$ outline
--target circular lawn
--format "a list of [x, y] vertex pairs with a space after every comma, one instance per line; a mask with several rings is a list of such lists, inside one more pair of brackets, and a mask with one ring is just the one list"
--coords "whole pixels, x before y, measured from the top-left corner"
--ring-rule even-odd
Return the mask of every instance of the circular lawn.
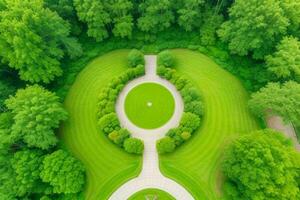
[[125, 102], [125, 112], [130, 121], [137, 126], [141, 128], [148, 129], [153, 129], [158, 128], [162, 126], [169, 121], [173, 114], [174, 113], [175, 103], [174, 99], [170, 91], [160, 84], [154, 83], [148, 82], [150, 83], [144, 83], [139, 85], [135, 87], [130, 91], [126, 97]]

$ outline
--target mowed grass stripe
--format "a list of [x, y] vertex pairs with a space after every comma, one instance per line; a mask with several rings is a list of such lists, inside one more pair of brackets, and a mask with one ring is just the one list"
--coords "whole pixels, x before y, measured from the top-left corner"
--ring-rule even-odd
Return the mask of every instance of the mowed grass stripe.
[[97, 101], [98, 95], [102, 88], [106, 86], [112, 78], [119, 76], [126, 70], [128, 50], [117, 50], [109, 53], [94, 60], [86, 66], [86, 68], [78, 75], [67, 96], [64, 104], [70, 116], [68, 120], [62, 126], [60, 130], [60, 136], [70, 151], [83, 162], [87, 170], [87, 184], [85, 190], [85, 197], [89, 200], [96, 200], [107, 199], [113, 191], [117, 189], [123, 183], [132, 178], [138, 175], [141, 169], [141, 157], [128, 154], [111, 143], [97, 128]]
[[165, 175], [176, 180], [190, 190], [196, 199], [214, 200], [220, 197], [217, 187], [220, 173], [220, 164], [222, 155], [226, 144], [235, 137], [240, 134], [244, 134], [258, 128], [256, 120], [252, 117], [247, 108], [248, 94], [242, 86], [239, 80], [226, 71], [221, 68], [207, 57], [199, 53], [187, 50], [178, 49], [173, 51], [177, 59], [177, 69], [179, 73], [183, 74], [191, 80], [195, 86], [197, 86], [202, 93], [206, 106], [204, 119], [201, 127], [191, 140], [178, 149], [175, 153], [160, 157], [160, 165], [161, 169]]

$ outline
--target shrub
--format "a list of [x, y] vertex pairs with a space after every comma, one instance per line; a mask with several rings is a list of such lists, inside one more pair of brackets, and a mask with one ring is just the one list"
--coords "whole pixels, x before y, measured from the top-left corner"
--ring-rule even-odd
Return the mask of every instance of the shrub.
[[104, 116], [100, 119], [98, 124], [101, 131], [107, 135], [108, 134], [114, 131], [118, 131], [120, 128], [120, 124], [117, 116], [116, 113], [110, 113]]
[[180, 126], [179, 126], [182, 131], [186, 131], [191, 133], [195, 131], [198, 127], [199, 129], [200, 123], [200, 118], [196, 115], [192, 113], [188, 113], [190, 112], [186, 113], [183, 113], [183, 115], [180, 122]]
[[157, 141], [156, 145], [158, 153], [162, 154], [166, 153], [170, 153], [174, 151], [176, 146], [175, 143], [175, 141], [171, 138], [167, 136]]
[[181, 133], [181, 138], [186, 141], [187, 140], [191, 137], [191, 133], [186, 131], [185, 131]]
[[145, 61], [144, 60], [144, 54], [140, 51], [136, 49], [134, 49], [130, 51], [128, 55], [128, 62], [130, 67], [135, 67], [139, 65], [144, 65]]
[[160, 52], [158, 55], [158, 65], [161, 65], [167, 67], [173, 67], [175, 63], [175, 59], [173, 54], [168, 50], [167, 50]]
[[199, 116], [202, 116], [204, 111], [204, 107], [202, 102], [200, 101], [192, 101], [192, 102], [185, 104], [185, 112], [189, 112], [195, 114]]
[[116, 145], [117, 143], [117, 145], [122, 147], [125, 140], [130, 137], [130, 134], [128, 130], [124, 129], [119, 129], [121, 130], [117, 131], [116, 130], [110, 133], [109, 134], [108, 136], [110, 140], [112, 140]]
[[173, 139], [176, 145], [177, 146], [181, 145], [184, 141], [182, 137], [181, 136], [181, 131], [179, 126], [178, 128], [174, 128], [169, 130], [166, 135], [167, 136]]
[[129, 138], [127, 139], [126, 139], [124, 143], [124, 147], [125, 151], [129, 152], [127, 153], [142, 154], [144, 149], [144, 144], [142, 140], [135, 138]]

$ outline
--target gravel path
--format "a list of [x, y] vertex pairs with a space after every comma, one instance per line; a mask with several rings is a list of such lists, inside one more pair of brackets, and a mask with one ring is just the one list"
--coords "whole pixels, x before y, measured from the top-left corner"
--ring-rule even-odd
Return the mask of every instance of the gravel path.
[[295, 147], [299, 152], [300, 150], [300, 145], [297, 138], [295, 131], [295, 130], [292, 125], [293, 124], [284, 124], [281, 117], [277, 116], [271, 116], [267, 118], [267, 123], [268, 127], [281, 132], [287, 137], [291, 139], [295, 145]]
[[[162, 138], [168, 130], [178, 126], [184, 109], [183, 101], [179, 93], [176, 89], [174, 85], [156, 75], [156, 56], [152, 55], [149, 55], [144, 57], [146, 62], [145, 69], [145, 76], [136, 79], [128, 83], [119, 96], [116, 106], [116, 111], [122, 126], [130, 131], [133, 137], [139, 138], [143, 140], [145, 145], [143, 157], [143, 166], [140, 175], [136, 178], [132, 179], [121, 186], [118, 190], [114, 192], [110, 198], [110, 200], [125, 200], [138, 191], [149, 188], [156, 188], [167, 192], [175, 198], [181, 200], [192, 200], [194, 199], [188, 191], [184, 187], [172, 180], [162, 175], [159, 168], [159, 160], [156, 148], [156, 140]], [[124, 105], [125, 99], [129, 91], [138, 85], [147, 82], [154, 82], [163, 85], [171, 92], [174, 97], [175, 103], [175, 110], [171, 119], [163, 126], [157, 129], [148, 130], [140, 128], [131, 123], [127, 117], [126, 117]]]

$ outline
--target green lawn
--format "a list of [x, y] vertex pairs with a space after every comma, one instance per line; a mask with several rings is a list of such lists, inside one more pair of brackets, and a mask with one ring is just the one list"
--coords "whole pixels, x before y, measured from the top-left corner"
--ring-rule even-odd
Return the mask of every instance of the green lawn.
[[128, 200], [153, 200], [151, 199], [160, 200], [176, 200], [171, 195], [161, 190], [157, 189], [145, 189], [131, 196]]
[[64, 104], [69, 114], [69, 119], [63, 125], [60, 130], [60, 136], [70, 151], [84, 163], [87, 173], [87, 182], [85, 190], [85, 195], [87, 200], [103, 200], [108, 198], [112, 192], [129, 179], [138, 175], [141, 169], [141, 157], [126, 153], [108, 140], [97, 128], [97, 97], [102, 88], [107, 85], [112, 78], [120, 75], [126, 70], [128, 50], [117, 50], [95, 59], [79, 74], [67, 95]]
[[125, 110], [126, 114], [130, 121], [136, 125], [141, 128], [148, 129], [152, 129], [160, 127], [170, 120], [174, 112], [175, 103], [172, 94], [164, 87], [159, 84], [153, 83], [146, 83], [139, 85], [132, 89], [128, 94], [125, 100]]
[[248, 95], [239, 80], [229, 73], [218, 66], [209, 58], [199, 53], [187, 50], [173, 50], [172, 52], [176, 55], [177, 61], [176, 69], [182, 74], [189, 78], [192, 82], [202, 93], [205, 104], [205, 113], [201, 128], [196, 132], [189, 142], [178, 148], [174, 153], [160, 157], [160, 167], [164, 175], [176, 180], [187, 188], [193, 195], [197, 199], [214, 200], [219, 199], [222, 180], [222, 175], [220, 171], [220, 162], [225, 145], [233, 138], [240, 134], [244, 134], [249, 132], [258, 128], [256, 120], [252, 117], [247, 109], [247, 103]]

